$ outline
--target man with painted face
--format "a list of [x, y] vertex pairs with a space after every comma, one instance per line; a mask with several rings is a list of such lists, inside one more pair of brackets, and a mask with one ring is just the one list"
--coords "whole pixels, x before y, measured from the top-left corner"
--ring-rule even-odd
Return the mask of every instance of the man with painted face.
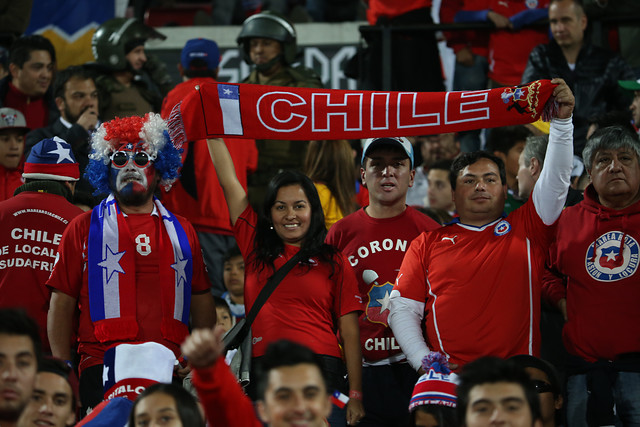
[[[110, 194], [97, 207], [72, 221], [62, 237], [57, 263], [47, 284], [53, 291], [48, 318], [48, 333], [53, 355], [69, 361], [71, 353], [69, 344], [72, 331], [78, 336], [80, 387], [83, 409], [93, 407], [102, 400], [103, 354], [108, 347], [125, 342], [156, 341], [171, 349], [179, 359], [180, 353], [179, 345], [188, 334], [189, 318], [193, 327], [214, 326], [215, 310], [197, 236], [192, 226], [184, 218], [174, 216], [153, 196], [159, 185], [172, 185], [181, 164], [180, 155], [168, 136], [166, 123], [155, 113], [144, 116], [116, 119], [101, 125], [92, 138], [92, 152], [86, 175], [98, 193]], [[79, 322], [77, 332], [73, 330], [73, 314], [79, 307]]]

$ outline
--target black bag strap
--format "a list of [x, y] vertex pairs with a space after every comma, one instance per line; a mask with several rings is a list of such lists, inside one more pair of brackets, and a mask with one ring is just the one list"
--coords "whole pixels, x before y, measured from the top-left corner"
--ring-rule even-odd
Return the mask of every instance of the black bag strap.
[[260, 292], [245, 319], [245, 327], [249, 329], [262, 307], [278, 285], [291, 270], [301, 259], [302, 257], [299, 251], [280, 268], [275, 273], [267, 282]]
[[252, 324], [262, 307], [278, 285], [291, 270], [302, 258], [301, 254], [299, 251], [281, 267], [274, 274], [267, 282], [260, 292], [241, 326], [237, 334], [232, 334], [233, 328], [224, 338], [225, 348], [236, 348], [248, 333]]

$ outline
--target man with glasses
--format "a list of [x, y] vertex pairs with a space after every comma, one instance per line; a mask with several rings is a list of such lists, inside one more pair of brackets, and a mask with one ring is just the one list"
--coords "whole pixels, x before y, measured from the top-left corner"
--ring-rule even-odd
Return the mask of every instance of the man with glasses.
[[544, 427], [553, 427], [560, 424], [560, 411], [563, 405], [562, 387], [555, 368], [549, 362], [530, 355], [517, 355], [509, 359], [525, 369], [526, 372], [532, 381], [539, 396], [542, 422]]
[[[58, 260], [47, 285], [53, 290], [48, 318], [48, 334], [54, 356], [69, 361], [71, 353], [69, 343], [73, 331], [78, 337], [80, 388], [83, 411], [98, 404], [103, 398], [103, 356], [107, 348], [125, 342], [155, 341], [163, 344], [180, 357], [180, 345], [188, 333], [189, 319], [193, 327], [212, 327], [215, 323], [215, 310], [197, 236], [192, 226], [183, 217], [177, 217], [167, 210], [154, 195], [159, 185], [170, 186], [176, 178], [181, 162], [179, 153], [168, 137], [166, 123], [155, 113], [143, 117], [128, 117], [104, 123], [92, 137], [92, 152], [86, 175], [97, 192], [110, 194], [97, 207], [73, 220], [61, 240]], [[73, 314], [79, 308], [79, 322], [77, 332], [72, 329]]]

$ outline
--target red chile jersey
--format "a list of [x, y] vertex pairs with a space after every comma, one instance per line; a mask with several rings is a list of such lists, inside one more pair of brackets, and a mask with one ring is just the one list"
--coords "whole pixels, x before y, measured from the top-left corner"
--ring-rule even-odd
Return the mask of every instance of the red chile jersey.
[[[339, 254], [335, 266], [335, 271], [331, 278], [331, 266], [311, 260], [311, 268], [300, 264], [294, 266], [278, 285], [259, 312], [251, 328], [253, 337], [252, 357], [264, 356], [267, 345], [279, 339], [288, 339], [305, 345], [318, 354], [341, 357], [337, 336], [337, 319], [349, 313], [362, 311], [362, 304], [359, 297], [355, 276], [345, 257]], [[254, 248], [255, 228], [257, 215], [250, 206], [240, 216], [235, 224], [234, 235], [245, 260], [245, 306], [248, 313], [262, 288], [273, 273], [271, 269], [256, 270], [251, 262], [246, 262]], [[285, 244], [284, 252], [274, 263], [277, 270], [299, 251], [298, 247]]]
[[482, 356], [491, 355], [505, 358], [519, 354], [537, 355], [539, 351], [539, 321], [541, 278], [554, 227], [546, 226], [536, 212], [534, 202], [530, 200], [509, 215], [481, 227], [469, 226], [456, 222], [431, 232], [423, 233], [413, 241], [402, 263], [394, 290], [399, 292], [401, 297], [425, 303], [426, 342], [431, 351], [440, 351], [450, 357], [450, 362], [461, 366]]
[[600, 204], [593, 186], [589, 185], [585, 191], [584, 200], [580, 203], [564, 210], [558, 222], [557, 237], [550, 250], [552, 268], [566, 280], [566, 288], [561, 279], [549, 281], [545, 275], [545, 289], [554, 302], [566, 296], [568, 321], [564, 325], [563, 335], [565, 346], [569, 352], [593, 363], [599, 359], [614, 360], [623, 353], [640, 353], [640, 274], [638, 270], [640, 250], [640, 201], [621, 210], [610, 209]]
[[[94, 333], [94, 326], [91, 318], [89, 302], [87, 258], [87, 243], [91, 218], [91, 210], [76, 218], [64, 233], [59, 252], [60, 256], [46, 285], [77, 299], [79, 310], [78, 340], [79, 344], [78, 351], [81, 355], [80, 370], [102, 363], [105, 350], [117, 342], [99, 342]], [[160, 269], [158, 265], [161, 258], [159, 247], [159, 233], [163, 231], [162, 241], [170, 241], [155, 208], [153, 214], [128, 214], [126, 220], [136, 246], [135, 262], [136, 302], [136, 319], [138, 320], [139, 332], [134, 342], [154, 341], [164, 345], [180, 356], [180, 345], [165, 338], [161, 330], [162, 310], [159, 283]], [[208, 278], [205, 272], [201, 249], [196, 233], [191, 224], [184, 217], [176, 216], [188, 238], [193, 259], [192, 294], [199, 294], [209, 290]]]
[[378, 19], [382, 17], [393, 18], [417, 9], [426, 8], [430, 8], [432, 5], [432, 0], [404, 0], [400, 1], [396, 0], [368, 0], [367, 19], [370, 25], [375, 25]]
[[489, 9], [510, 19], [515, 29], [492, 30], [489, 40], [489, 78], [504, 85], [519, 85], [531, 51], [537, 44], [546, 44], [549, 40], [547, 27], [543, 26], [532, 27], [528, 26], [522, 26], [546, 17], [549, 0], [490, 0]]
[[346, 256], [356, 273], [360, 294], [365, 305], [365, 310], [359, 317], [361, 346], [365, 364], [386, 364], [405, 359], [387, 322], [389, 297], [402, 260], [412, 240], [423, 232], [436, 229], [441, 226], [426, 215], [408, 206], [403, 213], [392, 218], [376, 219], [367, 215], [365, 207], [351, 214], [334, 224], [327, 235], [326, 242], [335, 246]]
[[0, 203], [0, 276], [0, 307], [20, 307], [25, 309], [28, 315], [36, 321], [39, 327], [45, 350], [49, 348], [46, 331], [48, 306], [50, 296], [45, 284], [53, 268], [59, 244], [65, 229], [71, 220], [82, 213], [81, 209], [70, 203], [63, 196], [46, 193], [26, 191]]

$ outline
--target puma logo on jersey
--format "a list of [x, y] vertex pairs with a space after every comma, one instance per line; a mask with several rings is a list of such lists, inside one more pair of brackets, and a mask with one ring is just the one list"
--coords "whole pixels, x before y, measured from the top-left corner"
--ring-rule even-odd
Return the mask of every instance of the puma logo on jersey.
[[442, 237], [441, 241], [448, 240], [450, 240], [452, 244], [456, 245], [455, 244], [455, 240], [453, 239], [457, 238], [457, 235], [452, 236], [454, 237]]

